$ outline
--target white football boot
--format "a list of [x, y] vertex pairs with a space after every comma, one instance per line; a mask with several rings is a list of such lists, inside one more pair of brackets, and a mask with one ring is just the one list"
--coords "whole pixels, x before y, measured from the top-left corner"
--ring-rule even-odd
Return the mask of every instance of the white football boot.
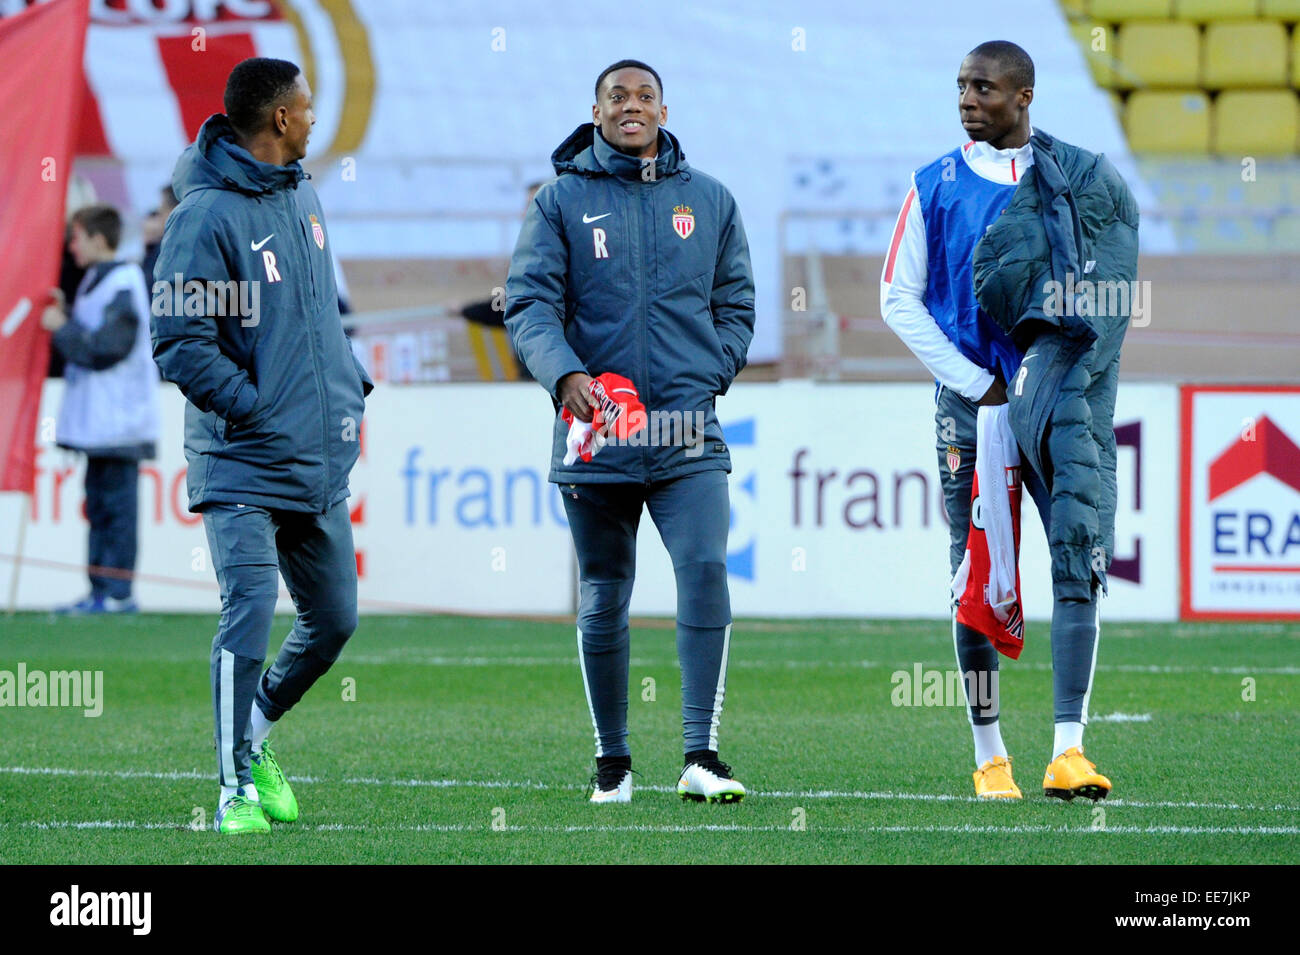
[[718, 759], [715, 751], [700, 751], [688, 755], [686, 764], [679, 779], [677, 790], [680, 797], [684, 800], [730, 803], [742, 800], [746, 793], [744, 786], [732, 777], [731, 767]]
[[630, 757], [598, 757], [597, 762], [597, 773], [592, 776], [590, 783], [592, 790], [590, 803], [630, 803], [632, 796], [632, 773]]

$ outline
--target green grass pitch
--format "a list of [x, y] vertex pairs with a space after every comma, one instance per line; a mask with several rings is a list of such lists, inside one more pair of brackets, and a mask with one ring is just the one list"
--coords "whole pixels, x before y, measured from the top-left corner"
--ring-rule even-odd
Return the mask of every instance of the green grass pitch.
[[[0, 863], [706, 862], [727, 863], [1294, 863], [1300, 861], [1300, 756], [1300, 624], [1104, 624], [1086, 749], [1116, 786], [1109, 801], [1046, 800], [1040, 786], [1051, 743], [1051, 676], [1047, 627], [1031, 623], [1022, 661], [1003, 661], [1003, 724], [1024, 802], [984, 804], [973, 801], [971, 738], [961, 706], [895, 707], [893, 672], [954, 667], [948, 624], [936, 621], [737, 621], [733, 636], [721, 752], [751, 793], [739, 806], [682, 803], [674, 791], [680, 760], [679, 676], [671, 627], [664, 620], [633, 627], [630, 724], [638, 787], [631, 806], [591, 806], [584, 802], [593, 738], [570, 625], [456, 618], [367, 617], [335, 666], [276, 730], [272, 741], [303, 806], [298, 824], [276, 826], [269, 837], [222, 838], [209, 830], [217, 796], [207, 661], [215, 617], [165, 615], [56, 621], [42, 614], [0, 618], [0, 670], [102, 670], [104, 712], [95, 719], [74, 708], [0, 708]], [[290, 622], [277, 619], [276, 645]]]

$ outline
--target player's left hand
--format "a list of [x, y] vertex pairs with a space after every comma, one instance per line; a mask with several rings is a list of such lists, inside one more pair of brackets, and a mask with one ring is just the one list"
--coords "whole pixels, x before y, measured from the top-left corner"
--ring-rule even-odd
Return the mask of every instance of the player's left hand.
[[42, 313], [41, 318], [41, 324], [44, 329], [51, 332], [56, 332], [64, 326], [68, 320], [66, 313], [59, 304], [53, 304], [46, 307]]

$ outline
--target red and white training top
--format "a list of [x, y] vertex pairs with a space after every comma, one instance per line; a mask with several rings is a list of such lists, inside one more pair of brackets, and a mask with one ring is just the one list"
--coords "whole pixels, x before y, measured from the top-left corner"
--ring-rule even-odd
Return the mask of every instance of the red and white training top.
[[[930, 270], [926, 228], [914, 174], [912, 184], [897, 220], [883, 270], [881, 284], [881, 309], [884, 320], [932, 374], [937, 382], [977, 402], [995, 381], [992, 373], [969, 359], [945, 333], [926, 306], [926, 296]], [[988, 181], [1004, 185], [1016, 184], [1033, 162], [1032, 148], [1027, 142], [1023, 147], [999, 150], [984, 142], [971, 141], [961, 149], [961, 156], [971, 171]]]

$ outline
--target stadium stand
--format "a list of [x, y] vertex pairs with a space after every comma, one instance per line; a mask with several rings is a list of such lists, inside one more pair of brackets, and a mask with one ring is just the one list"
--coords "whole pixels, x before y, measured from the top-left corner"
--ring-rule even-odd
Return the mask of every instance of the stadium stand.
[[[224, 24], [222, 36], [240, 50], [302, 59], [321, 106], [308, 163], [328, 217], [330, 236], [351, 286], [358, 338], [379, 375], [390, 381], [508, 379], [500, 342], [467, 324], [455, 311], [499, 287], [519, 224], [519, 197], [528, 182], [549, 175], [549, 153], [584, 117], [595, 72], [620, 55], [647, 57], [664, 75], [670, 128], [680, 136], [691, 163], [725, 181], [741, 205], [758, 272], [761, 324], [746, 377], [921, 378], [924, 373], [878, 322], [878, 270], [913, 169], [960, 144], [953, 84], [959, 54], [993, 35], [1025, 44], [1039, 64], [1034, 125], [1109, 156], [1130, 183], [1142, 209], [1142, 277], [1159, 276], [1152, 328], [1135, 330], [1125, 374], [1194, 379], [1207, 376], [1295, 378], [1296, 343], [1266, 326], [1295, 296], [1300, 263], [1300, 0], [1033, 0], [972, 19], [956, 0], [937, 0], [923, 31], [908, 8], [853, 10], [827, 0], [802, 3], [797, 29], [781, 4], [757, 3], [731, 15], [700, 8], [682, 11], [668, 33], [630, 44], [623, 28], [589, 20], [579, 0], [555, 0], [544, 13], [523, 3], [503, 5], [501, 35], [484, 36], [481, 13], [472, 2], [429, 4], [413, 0], [354, 0], [352, 20], [297, 23], [277, 17]], [[143, 211], [207, 107], [193, 77], [178, 91], [164, 29], [106, 24], [91, 26], [86, 71], [102, 133], [77, 166], [109, 201]], [[1265, 314], [1241, 315], [1231, 295], [1260, 284]], [[807, 293], [803, 311], [791, 310], [795, 287]]]

